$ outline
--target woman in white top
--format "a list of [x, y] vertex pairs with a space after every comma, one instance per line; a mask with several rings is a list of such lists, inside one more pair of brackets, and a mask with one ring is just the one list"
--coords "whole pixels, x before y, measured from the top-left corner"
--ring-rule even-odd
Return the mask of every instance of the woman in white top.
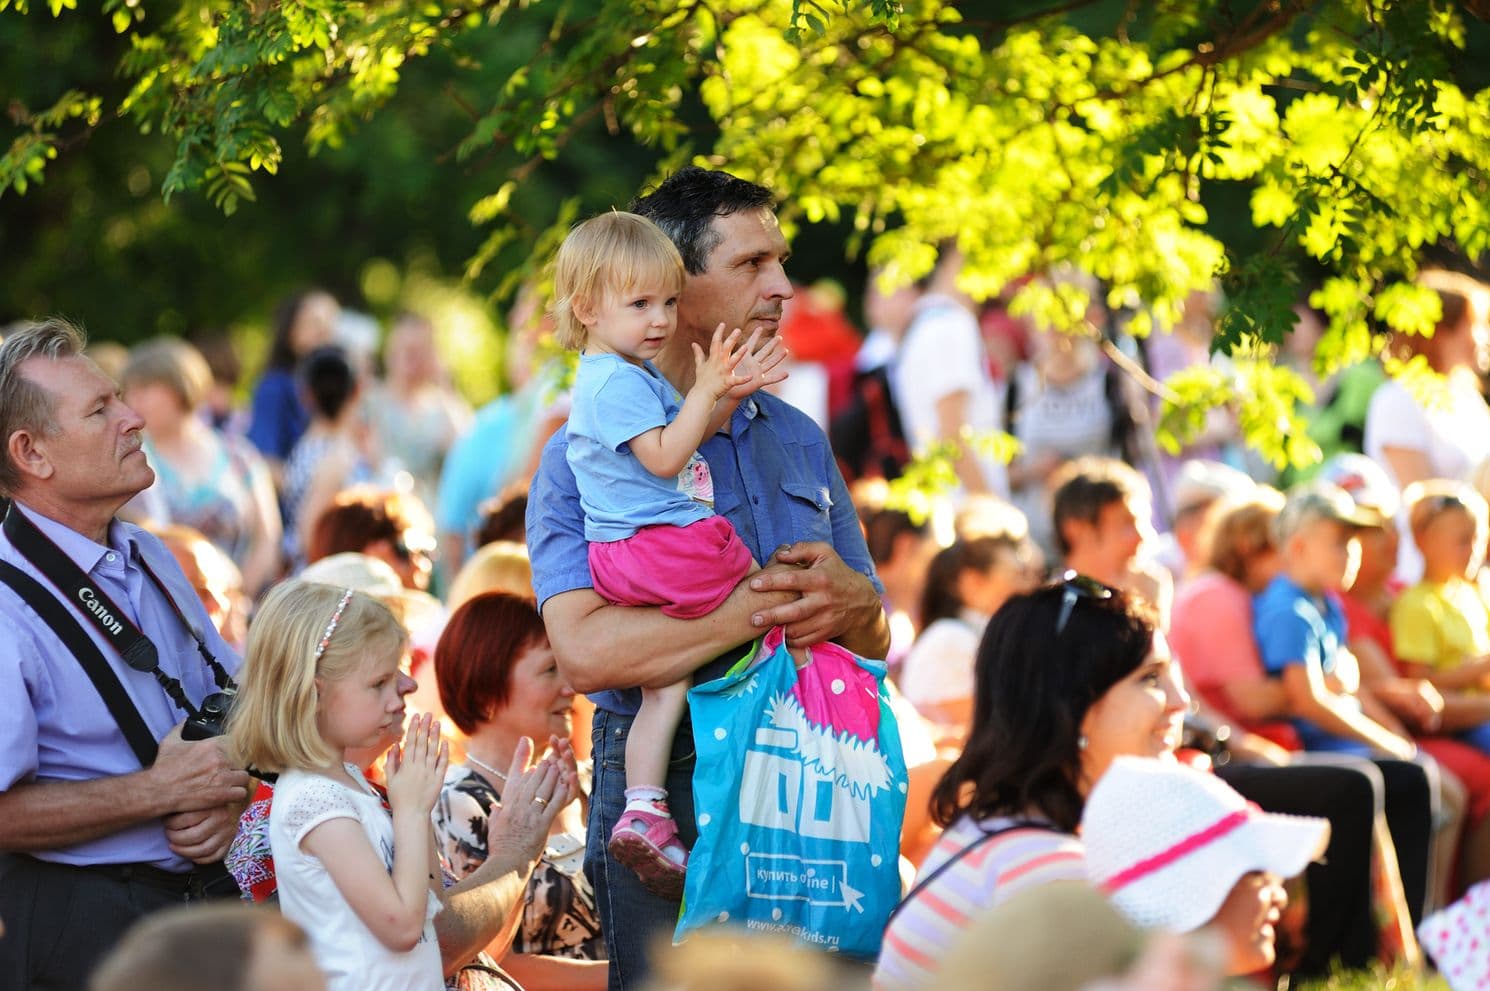
[[365, 411], [378, 453], [383, 460], [379, 471], [390, 477], [402, 470], [411, 476], [417, 493], [426, 504], [434, 504], [436, 482], [447, 453], [472, 420], [472, 409], [452, 386], [437, 347], [435, 328], [427, 317], [405, 312], [395, 321], [385, 349], [385, 382], [370, 395]]
[[[1431, 477], [1467, 481], [1490, 456], [1490, 415], [1480, 383], [1480, 375], [1490, 369], [1490, 293], [1483, 284], [1457, 273], [1434, 270], [1422, 273], [1418, 282], [1436, 291], [1442, 303], [1442, 315], [1432, 335], [1395, 334], [1391, 347], [1395, 357], [1405, 360], [1421, 355], [1444, 380], [1436, 401], [1426, 406], [1401, 382], [1390, 379], [1374, 393], [1366, 417], [1364, 452], [1388, 471], [1400, 489]], [[1421, 562], [1411, 541], [1402, 541], [1397, 575], [1405, 581], [1414, 581], [1421, 575]]]
[[1012, 595], [1032, 590], [1039, 579], [1033, 568], [1034, 556], [1030, 544], [1007, 535], [960, 538], [937, 554], [929, 566], [921, 600], [920, 613], [924, 628], [904, 660], [898, 685], [924, 718], [937, 725], [950, 742], [961, 743], [971, 719], [974, 691], [974, 664], [978, 646], [990, 617]]
[[968, 298], [957, 289], [956, 282], [962, 266], [962, 255], [954, 248], [945, 248], [942, 253], [890, 366], [892, 391], [912, 453], [919, 455], [938, 442], [959, 442], [959, 452], [954, 465], [958, 480], [957, 500], [967, 493], [1008, 494], [1008, 480], [1003, 462], [962, 442], [964, 428], [985, 437], [1004, 428], [984, 342]]
[[[447, 766], [447, 749], [431, 716], [416, 716], [386, 759], [387, 808], [355, 760], [405, 729], [407, 634], [388, 608], [361, 592], [312, 582], [289, 580], [268, 594], [252, 627], [240, 679], [241, 688], [229, 722], [229, 739], [238, 760], [279, 774], [267, 821], [280, 909], [304, 929], [331, 991], [435, 991], [444, 987], [444, 962], [433, 918], [444, 907], [431, 816]], [[552, 763], [516, 803], [533, 823], [551, 823], [549, 806], [571, 801], [573, 777]], [[523, 763], [515, 760], [508, 773], [519, 777]]]
[[[1132, 461], [1133, 418], [1127, 393], [1131, 380], [1118, 373], [1094, 336], [1082, 336], [1045, 328], [1031, 333], [1031, 359], [1015, 367], [1009, 379], [1003, 399], [1008, 432], [1019, 441], [1019, 451], [1007, 467], [1012, 502], [1029, 520], [1031, 536], [1048, 556], [1059, 550], [1051, 524], [1052, 477], [1069, 461], [1088, 455], [1120, 457]], [[1089, 311], [1094, 327], [1102, 318], [1095, 306]]]

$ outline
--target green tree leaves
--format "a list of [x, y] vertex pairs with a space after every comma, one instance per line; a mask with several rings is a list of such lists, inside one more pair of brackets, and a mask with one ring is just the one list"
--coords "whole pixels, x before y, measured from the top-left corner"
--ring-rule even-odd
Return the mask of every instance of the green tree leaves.
[[[787, 226], [844, 223], [848, 253], [865, 257], [894, 282], [919, 277], [931, 268], [936, 245], [955, 241], [967, 259], [963, 287], [981, 299], [1005, 291], [1028, 273], [1072, 268], [1101, 278], [1110, 305], [1139, 307], [1138, 330], [1175, 321], [1185, 297], [1220, 278], [1228, 299], [1214, 348], [1237, 358], [1228, 380], [1182, 382], [1173, 389], [1169, 422], [1176, 432], [1211, 405], [1235, 402], [1251, 439], [1275, 458], [1307, 457], [1286, 407], [1300, 386], [1269, 365], [1307, 282], [1323, 277], [1314, 299], [1330, 317], [1316, 366], [1333, 368], [1373, 353], [1371, 325], [1421, 331], [1430, 312], [1423, 297], [1406, 286], [1430, 247], [1473, 261], [1490, 245], [1490, 93], [1466, 46], [1484, 45], [1487, 27], [1450, 0], [1299, 0], [1232, 6], [1214, 0], [1177, 0], [1156, 6], [1112, 0], [1080, 5], [1069, 17], [1044, 13], [1049, 3], [971, 4], [934, 0], [105, 0], [101, 13], [129, 44], [118, 65], [131, 90], [116, 105], [74, 89], [47, 110], [12, 114], [15, 125], [0, 164], [0, 192], [34, 186], [71, 138], [112, 113], [170, 144], [166, 197], [198, 189], [225, 213], [261, 193], [286, 160], [286, 141], [312, 151], [341, 148], [404, 88], [409, 72], [423, 60], [442, 58], [453, 75], [449, 100], [457, 100], [472, 124], [455, 146], [423, 150], [469, 172], [500, 156], [470, 214], [485, 237], [467, 275], [485, 278], [495, 260], [519, 251], [536, 271], [555, 242], [555, 227], [596, 206], [596, 193], [570, 186], [549, 192], [544, 222], [535, 225], [527, 192], [537, 175], [575, 153], [574, 138], [649, 148], [665, 171], [692, 159], [771, 185]], [[504, 82], [472, 98], [454, 93], [454, 81], [473, 67], [465, 52], [474, 39], [519, 39], [526, 45]], [[1080, 328], [1087, 302], [1079, 289], [1020, 288], [1014, 304], [1066, 328]], [[1247, 229], [1217, 223], [1212, 207], [1219, 192], [1247, 202]], [[3, 16], [49, 16], [23, 0], [0, 0]], [[47, 0], [51, 17], [93, 16]], [[544, 30], [527, 36], [512, 27], [539, 20]], [[501, 272], [502, 289], [524, 272]]]
[[59, 147], [66, 139], [63, 132], [69, 123], [76, 121], [87, 127], [95, 126], [101, 115], [101, 103], [99, 99], [75, 90], [68, 90], [49, 108], [32, 113], [19, 106], [12, 106], [11, 116], [22, 130], [0, 159], [0, 198], [11, 187], [18, 193], [25, 193], [31, 185], [42, 181], [47, 164], [57, 157]]

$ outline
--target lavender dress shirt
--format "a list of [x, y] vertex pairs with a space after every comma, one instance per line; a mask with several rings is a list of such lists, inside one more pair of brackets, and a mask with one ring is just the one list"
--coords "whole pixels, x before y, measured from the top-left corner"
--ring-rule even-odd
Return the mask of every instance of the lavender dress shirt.
[[[0, 650], [0, 792], [20, 783], [88, 780], [140, 771], [140, 764], [85, 671], [42, 620], [8, 584], [0, 583], [0, 624], [6, 643]], [[120, 606], [158, 648], [160, 669], [180, 680], [192, 704], [218, 689], [191, 635], [140, 564], [146, 561], [225, 669], [235, 673], [240, 660], [213, 627], [196, 594], [167, 548], [153, 535], [119, 520], [111, 524], [105, 546], [23, 507], [26, 516]], [[167, 870], [186, 871], [191, 864], [170, 851], [161, 821], [146, 821], [102, 838], [68, 847], [31, 851], [39, 859], [78, 865], [146, 862]], [[133, 670], [88, 622], [80, 608], [59, 594], [95, 641], [157, 740], [185, 718], [150, 674]], [[50, 590], [54, 587], [0, 532], [0, 559], [13, 563]]]

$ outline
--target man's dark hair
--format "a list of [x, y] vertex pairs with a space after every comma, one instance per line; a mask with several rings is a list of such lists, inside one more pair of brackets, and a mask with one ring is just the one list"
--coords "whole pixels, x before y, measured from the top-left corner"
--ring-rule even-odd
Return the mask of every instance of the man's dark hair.
[[760, 208], [774, 208], [774, 197], [768, 189], [725, 172], [708, 170], [695, 166], [688, 166], [670, 176], [649, 193], [632, 201], [629, 210], [654, 222], [676, 245], [688, 274], [696, 275], [706, 271], [708, 258], [721, 241], [712, 224], [713, 219]]
[[1072, 552], [1064, 530], [1066, 522], [1074, 520], [1095, 524], [1103, 508], [1114, 503], [1126, 502], [1134, 498], [1148, 499], [1146, 483], [1133, 467], [1115, 458], [1088, 456], [1070, 462], [1058, 470], [1050, 482], [1053, 489], [1052, 522], [1057, 548], [1063, 557]]

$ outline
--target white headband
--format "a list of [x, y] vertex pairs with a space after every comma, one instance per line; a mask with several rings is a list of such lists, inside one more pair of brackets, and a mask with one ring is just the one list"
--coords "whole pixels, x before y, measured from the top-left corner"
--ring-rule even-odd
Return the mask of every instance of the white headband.
[[335, 609], [314, 652], [313, 660], [317, 662], [324, 653], [337, 626], [344, 610], [354, 593], [353, 588], [347, 588]]

